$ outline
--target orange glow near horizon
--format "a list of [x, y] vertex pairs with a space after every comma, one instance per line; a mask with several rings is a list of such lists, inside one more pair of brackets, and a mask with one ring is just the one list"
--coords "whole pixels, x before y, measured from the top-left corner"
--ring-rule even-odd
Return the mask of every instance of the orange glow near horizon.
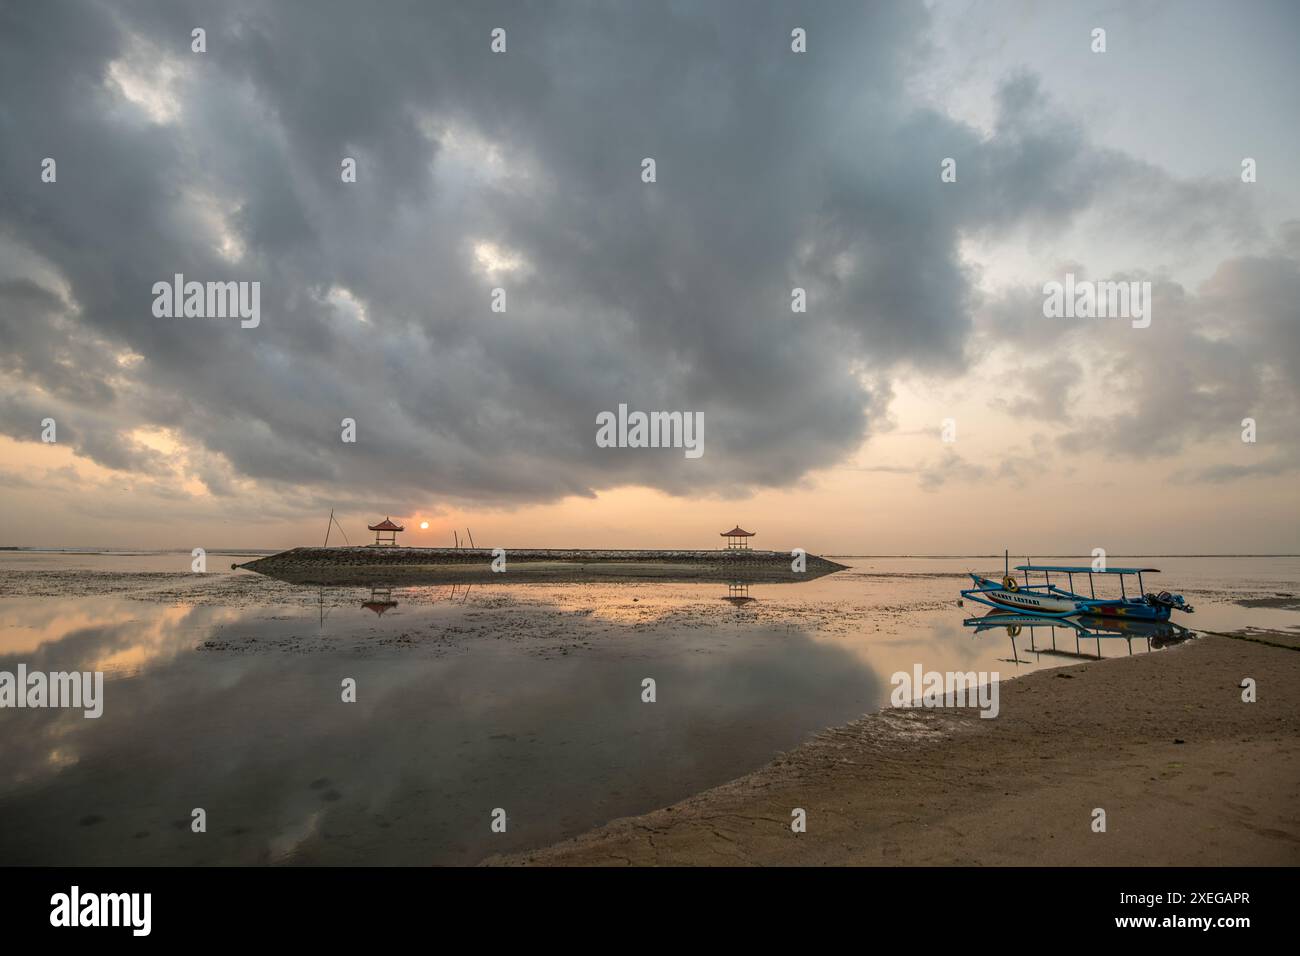
[[[1094, 455], [1069, 458], [1000, 447], [1000, 435], [1017, 423], [1011, 414], [962, 394], [938, 397], [900, 390], [891, 411], [894, 427], [870, 439], [844, 464], [807, 475], [790, 488], [758, 490], [751, 495], [676, 497], [644, 487], [624, 487], [547, 503], [502, 507], [452, 506], [429, 499], [394, 519], [420, 531], [411, 544], [449, 546], [472, 535], [478, 547], [715, 548], [723, 544], [718, 534], [737, 523], [756, 531], [755, 548], [830, 554], [928, 554], [995, 553], [1008, 546], [1029, 554], [1087, 554], [1096, 546], [1114, 553], [1294, 553], [1300, 549], [1294, 530], [1295, 490], [1287, 476], [1262, 477], [1239, 483], [1235, 491], [1169, 481], [1171, 472], [1215, 455], [1219, 461], [1241, 449], [1191, 449], [1175, 460], [1117, 461]], [[307, 516], [298, 501], [316, 493], [285, 498], [242, 479], [238, 494], [214, 495], [187, 473], [154, 478], [108, 469], [77, 455], [69, 446], [0, 438], [2, 546], [140, 548], [286, 548], [321, 541], [329, 509]], [[377, 509], [369, 513], [338, 511], [335, 516], [353, 543], [369, 540], [365, 525], [383, 517]], [[958, 408], [958, 442], [944, 446], [938, 438], [938, 422]], [[925, 477], [947, 454], [963, 462], [938, 484]], [[183, 439], [153, 431], [146, 437], [151, 448], [184, 448]], [[1022, 465], [1013, 476], [998, 471], [1015, 454]], [[1007, 524], [1008, 505], [1018, 520]], [[1204, 506], [1212, 492], [1216, 507]]]

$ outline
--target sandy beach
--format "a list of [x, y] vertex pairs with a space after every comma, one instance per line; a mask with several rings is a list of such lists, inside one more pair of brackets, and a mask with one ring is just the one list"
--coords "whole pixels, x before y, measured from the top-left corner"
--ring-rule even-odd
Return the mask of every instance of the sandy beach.
[[[649, 814], [622, 819], [540, 851], [490, 858], [488, 865], [1294, 865], [1300, 862], [1300, 658], [1291, 635], [1254, 633], [1249, 636], [1208, 635], [1160, 655], [1133, 656], [1041, 671], [1002, 684], [1000, 717], [982, 721], [974, 710], [886, 710], [822, 734], [747, 776]], [[1242, 703], [1240, 682], [1248, 676], [1258, 681], [1258, 702]], [[794, 834], [790, 826], [792, 808], [807, 810], [807, 833]], [[1092, 832], [1093, 809], [1106, 810], [1106, 833]]]

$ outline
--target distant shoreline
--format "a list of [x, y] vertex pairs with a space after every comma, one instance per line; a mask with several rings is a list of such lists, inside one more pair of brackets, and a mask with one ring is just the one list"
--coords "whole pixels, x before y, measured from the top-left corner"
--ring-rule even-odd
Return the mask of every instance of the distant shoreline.
[[[852, 554], [828, 552], [824, 557], [833, 558], [873, 558], [932, 559], [1002, 559], [1005, 555], [995, 554], [878, 554]], [[1277, 554], [1168, 554], [1112, 552], [1107, 557], [1140, 558], [1271, 558], [1300, 557], [1300, 554], [1281, 553]], [[1093, 560], [1093, 554], [1082, 555], [1049, 552], [1035, 555], [1036, 559], [1047, 558], [1066, 558], [1084, 560]]]
[[[192, 548], [71, 548], [15, 546], [0, 546], [0, 552], [23, 553], [132, 556], [137, 555], [178, 554], [192, 554]], [[278, 553], [276, 549], [230, 548], [204, 548], [206, 554], [239, 555], [269, 555]]]

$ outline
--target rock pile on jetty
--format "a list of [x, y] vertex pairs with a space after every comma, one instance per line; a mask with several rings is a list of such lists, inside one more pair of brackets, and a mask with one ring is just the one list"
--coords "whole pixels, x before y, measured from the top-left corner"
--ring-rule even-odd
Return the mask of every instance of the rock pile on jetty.
[[796, 559], [791, 553], [755, 550], [633, 550], [363, 547], [299, 548], [234, 566], [295, 583], [377, 583], [387, 581], [442, 583], [495, 580], [500, 583], [525, 580], [570, 581], [595, 580], [672, 580], [798, 582], [842, 570], [845, 566], [814, 555], [803, 556], [804, 570], [795, 571]]

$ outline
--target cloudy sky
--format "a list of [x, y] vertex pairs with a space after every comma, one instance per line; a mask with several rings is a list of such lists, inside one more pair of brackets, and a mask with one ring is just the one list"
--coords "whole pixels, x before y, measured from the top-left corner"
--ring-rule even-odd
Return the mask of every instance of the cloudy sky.
[[[1296, 552], [1300, 546], [1300, 9], [1294, 3], [762, 2], [64, 2], [0, 4], [0, 545], [274, 547], [318, 543], [333, 507], [354, 542], [383, 514], [431, 525], [405, 542], [442, 545], [467, 526], [488, 546], [713, 546], [732, 523], [759, 530], [756, 546], [868, 553]], [[1066, 276], [1151, 282], [1151, 327], [1120, 319], [1044, 318], [1043, 285]], [[703, 413], [705, 452], [597, 446], [596, 415], [619, 407]], [[155, 316], [153, 286], [180, 273], [189, 281], [260, 282], [260, 320]], [[806, 289], [807, 312], [791, 312], [792, 288]], [[342, 441], [342, 419], [356, 420], [356, 442]], [[794, 29], [806, 30], [806, 52], [791, 51]], [[505, 53], [491, 50], [493, 29], [505, 30]]]

